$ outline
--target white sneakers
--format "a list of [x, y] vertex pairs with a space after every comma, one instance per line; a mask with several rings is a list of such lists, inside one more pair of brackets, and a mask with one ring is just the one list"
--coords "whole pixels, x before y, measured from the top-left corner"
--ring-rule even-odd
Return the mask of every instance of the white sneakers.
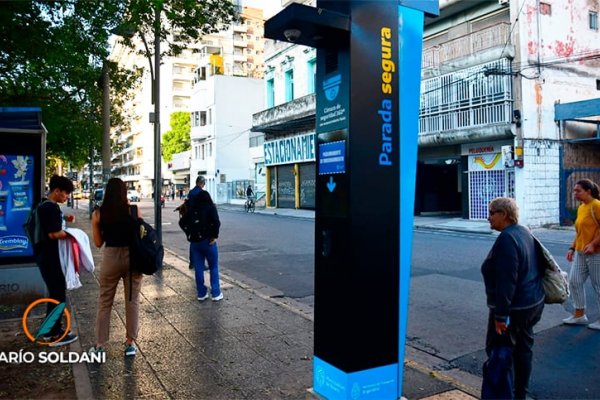
[[571, 316], [565, 319], [563, 319], [563, 323], [567, 325], [587, 325], [588, 329], [596, 330], [600, 331], [600, 320], [597, 321], [593, 323], [588, 324], [588, 319], [586, 315], [584, 314], [583, 316], [579, 317]]
[[567, 325], [585, 325], [589, 322], [587, 317], [584, 313], [584, 315], [580, 317], [576, 317], [573, 315], [565, 319], [563, 319], [563, 323]]
[[207, 292], [205, 295], [201, 297], [197, 297], [198, 302], [199, 301], [203, 301], [207, 299], [208, 299], [209, 295]]
[[222, 300], [224, 297], [222, 292], [217, 296], [212, 298], [212, 302], [213, 300], [214, 302]]
[[[212, 301], [214, 301], [214, 302], [222, 300], [224, 297], [222, 291], [218, 296], [212, 297]], [[206, 295], [202, 297], [197, 297], [197, 300], [201, 302], [207, 299], [208, 299], [209, 295], [208, 291]]]
[[588, 328], [594, 330], [599, 330], [600, 332], [600, 320], [597, 321], [588, 325]]

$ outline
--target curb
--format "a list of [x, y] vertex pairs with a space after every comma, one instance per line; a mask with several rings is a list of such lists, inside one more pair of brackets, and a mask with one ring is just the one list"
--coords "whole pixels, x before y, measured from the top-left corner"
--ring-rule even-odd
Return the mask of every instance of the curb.
[[441, 232], [456, 232], [476, 234], [487, 235], [492, 235], [495, 233], [490, 230], [483, 230], [470, 228], [466, 228], [446, 226], [434, 226], [418, 225], [414, 225], [414, 230], [434, 231]]
[[[75, 390], [77, 399], [96, 399], [96, 398], [93, 392], [90, 378], [87, 363], [74, 363], [72, 366], [72, 371], [75, 384]], [[72, 313], [72, 328], [78, 335], [78, 340], [74, 342], [70, 345], [75, 352], [83, 353], [84, 351], [81, 345], [80, 336], [75, 314], [77, 313]]]

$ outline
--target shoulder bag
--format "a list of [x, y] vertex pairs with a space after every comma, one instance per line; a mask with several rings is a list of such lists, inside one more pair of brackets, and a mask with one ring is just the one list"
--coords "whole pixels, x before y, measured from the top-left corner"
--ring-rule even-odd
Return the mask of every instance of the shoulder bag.
[[568, 298], [570, 294], [569, 288], [568, 277], [567, 273], [561, 270], [558, 264], [548, 249], [534, 236], [535, 245], [537, 253], [539, 269], [542, 274], [542, 284], [545, 295], [545, 304], [560, 304], [565, 302]]

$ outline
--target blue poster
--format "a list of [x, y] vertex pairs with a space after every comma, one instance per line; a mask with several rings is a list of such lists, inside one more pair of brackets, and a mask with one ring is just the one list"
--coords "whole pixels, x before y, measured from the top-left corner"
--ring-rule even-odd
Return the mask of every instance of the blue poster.
[[346, 166], [346, 141], [344, 140], [319, 144], [319, 162], [318, 171], [319, 175], [345, 173], [346, 171], [345, 164]]
[[0, 257], [31, 256], [33, 252], [22, 226], [26, 220], [32, 206], [34, 170], [34, 159], [32, 155], [16, 155], [0, 154]]

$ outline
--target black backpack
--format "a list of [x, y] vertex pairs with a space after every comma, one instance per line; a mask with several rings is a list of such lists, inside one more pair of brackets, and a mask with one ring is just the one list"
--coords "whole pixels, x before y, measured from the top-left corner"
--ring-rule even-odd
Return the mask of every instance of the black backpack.
[[151, 275], [161, 269], [163, 263], [164, 251], [163, 245], [159, 243], [156, 231], [147, 223], [141, 218], [137, 218], [137, 206], [130, 206], [130, 211], [132, 227], [132, 239], [130, 245], [130, 269], [136, 272], [140, 272], [146, 275]]
[[178, 223], [185, 234], [188, 241], [191, 242], [197, 242], [202, 240], [204, 229], [205, 231], [206, 219], [206, 215], [200, 207], [190, 207], [187, 199], [183, 204], [175, 210], [179, 211], [180, 217]]
[[33, 247], [42, 241], [46, 239], [43, 228], [42, 229], [39, 218], [38, 208], [48, 199], [44, 199], [32, 207], [24, 224], [23, 223], [23, 228], [27, 236], [32, 247]]

